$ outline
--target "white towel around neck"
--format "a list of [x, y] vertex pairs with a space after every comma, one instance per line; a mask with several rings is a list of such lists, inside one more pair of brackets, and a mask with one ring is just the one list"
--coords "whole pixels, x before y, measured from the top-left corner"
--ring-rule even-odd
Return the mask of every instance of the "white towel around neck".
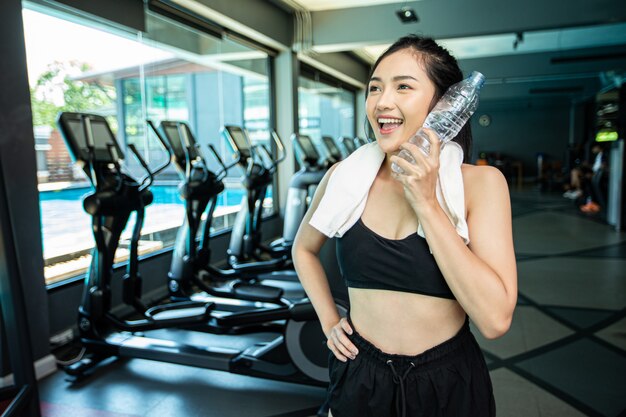
[[[337, 165], [328, 182], [324, 195], [312, 217], [309, 224], [330, 238], [343, 236], [360, 218], [364, 210], [369, 192], [385, 156], [378, 144], [374, 142], [361, 147]], [[440, 205], [454, 226], [459, 236], [464, 240], [465, 244], [469, 244], [469, 234], [465, 214], [464, 189], [461, 168], [463, 160], [463, 150], [456, 142], [449, 142], [441, 147], [439, 172], [436, 190], [437, 199]], [[420, 223], [417, 233], [422, 237], [426, 237]]]

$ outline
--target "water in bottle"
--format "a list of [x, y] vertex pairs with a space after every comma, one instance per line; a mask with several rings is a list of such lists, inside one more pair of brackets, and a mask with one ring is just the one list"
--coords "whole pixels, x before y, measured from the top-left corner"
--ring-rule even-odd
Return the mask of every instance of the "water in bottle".
[[[423, 124], [423, 128], [429, 128], [435, 131], [443, 144], [454, 138], [469, 119], [478, 106], [478, 98], [480, 89], [484, 83], [485, 79], [484, 75], [478, 72], [472, 72], [468, 78], [451, 86], [441, 98], [426, 118]], [[416, 145], [428, 156], [430, 149], [430, 144], [425, 133], [421, 127], [416, 134], [408, 140]], [[402, 150], [398, 155], [411, 163], [415, 163], [414, 159], [408, 151]], [[393, 163], [392, 170], [397, 173], [403, 173], [404, 171], [397, 164]]]

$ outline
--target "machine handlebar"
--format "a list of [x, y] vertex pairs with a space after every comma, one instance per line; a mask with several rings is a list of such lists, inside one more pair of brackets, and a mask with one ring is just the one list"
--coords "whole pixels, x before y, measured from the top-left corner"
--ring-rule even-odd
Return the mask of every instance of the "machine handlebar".
[[240, 157], [240, 153], [237, 151], [237, 159], [229, 165], [225, 165], [221, 157], [220, 157], [213, 144], [207, 144], [209, 149], [222, 168], [220, 171], [216, 173], [218, 180], [220, 180], [224, 178], [228, 170], [234, 166], [239, 162]]
[[139, 191], [141, 191], [148, 187], [152, 184], [154, 177], [147, 164], [140, 154], [137, 150], [134, 144], [129, 144], [128, 147], [131, 151], [142, 167], [143, 167], [147, 174], [141, 179], [140, 184]]
[[279, 164], [281, 162], [286, 158], [286, 154], [287, 154], [283, 143], [276, 131], [272, 130], [271, 133], [272, 137], [274, 140], [276, 144], [279, 155], [278, 159], [275, 162], [275, 164]]
[[172, 152], [167, 144], [166, 140], [162, 136], [151, 120], [147, 120], [147, 124], [152, 130], [155, 134], [160, 143], [167, 153], [168, 156], [166, 160], [162, 165], [158, 167], [152, 172], [153, 177], [158, 174], [166, 168], [171, 162], [172, 156]]

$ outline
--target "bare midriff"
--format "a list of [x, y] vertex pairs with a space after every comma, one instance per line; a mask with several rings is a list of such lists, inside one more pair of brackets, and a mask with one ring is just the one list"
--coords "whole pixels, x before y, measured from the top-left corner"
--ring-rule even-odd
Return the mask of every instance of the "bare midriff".
[[465, 320], [466, 314], [456, 300], [403, 292], [385, 290], [349, 288], [350, 304], [350, 317], [356, 331], [362, 336], [385, 353], [407, 355], [417, 355], [453, 337], [461, 328]]

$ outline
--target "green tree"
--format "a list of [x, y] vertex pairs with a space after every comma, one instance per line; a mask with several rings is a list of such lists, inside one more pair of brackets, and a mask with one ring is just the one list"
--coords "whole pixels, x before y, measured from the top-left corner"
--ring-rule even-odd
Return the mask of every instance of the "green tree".
[[30, 88], [31, 94], [31, 103], [33, 115], [33, 122], [35, 126], [48, 125], [55, 128], [55, 119], [60, 111], [73, 111], [77, 112], [92, 111], [102, 112], [102, 109], [114, 109], [116, 97], [115, 87], [102, 85], [97, 82], [87, 82], [73, 79], [78, 76], [86, 73], [91, 69], [88, 64], [76, 61], [62, 62], [55, 61], [47, 66], [46, 70], [40, 75], [35, 84]]

